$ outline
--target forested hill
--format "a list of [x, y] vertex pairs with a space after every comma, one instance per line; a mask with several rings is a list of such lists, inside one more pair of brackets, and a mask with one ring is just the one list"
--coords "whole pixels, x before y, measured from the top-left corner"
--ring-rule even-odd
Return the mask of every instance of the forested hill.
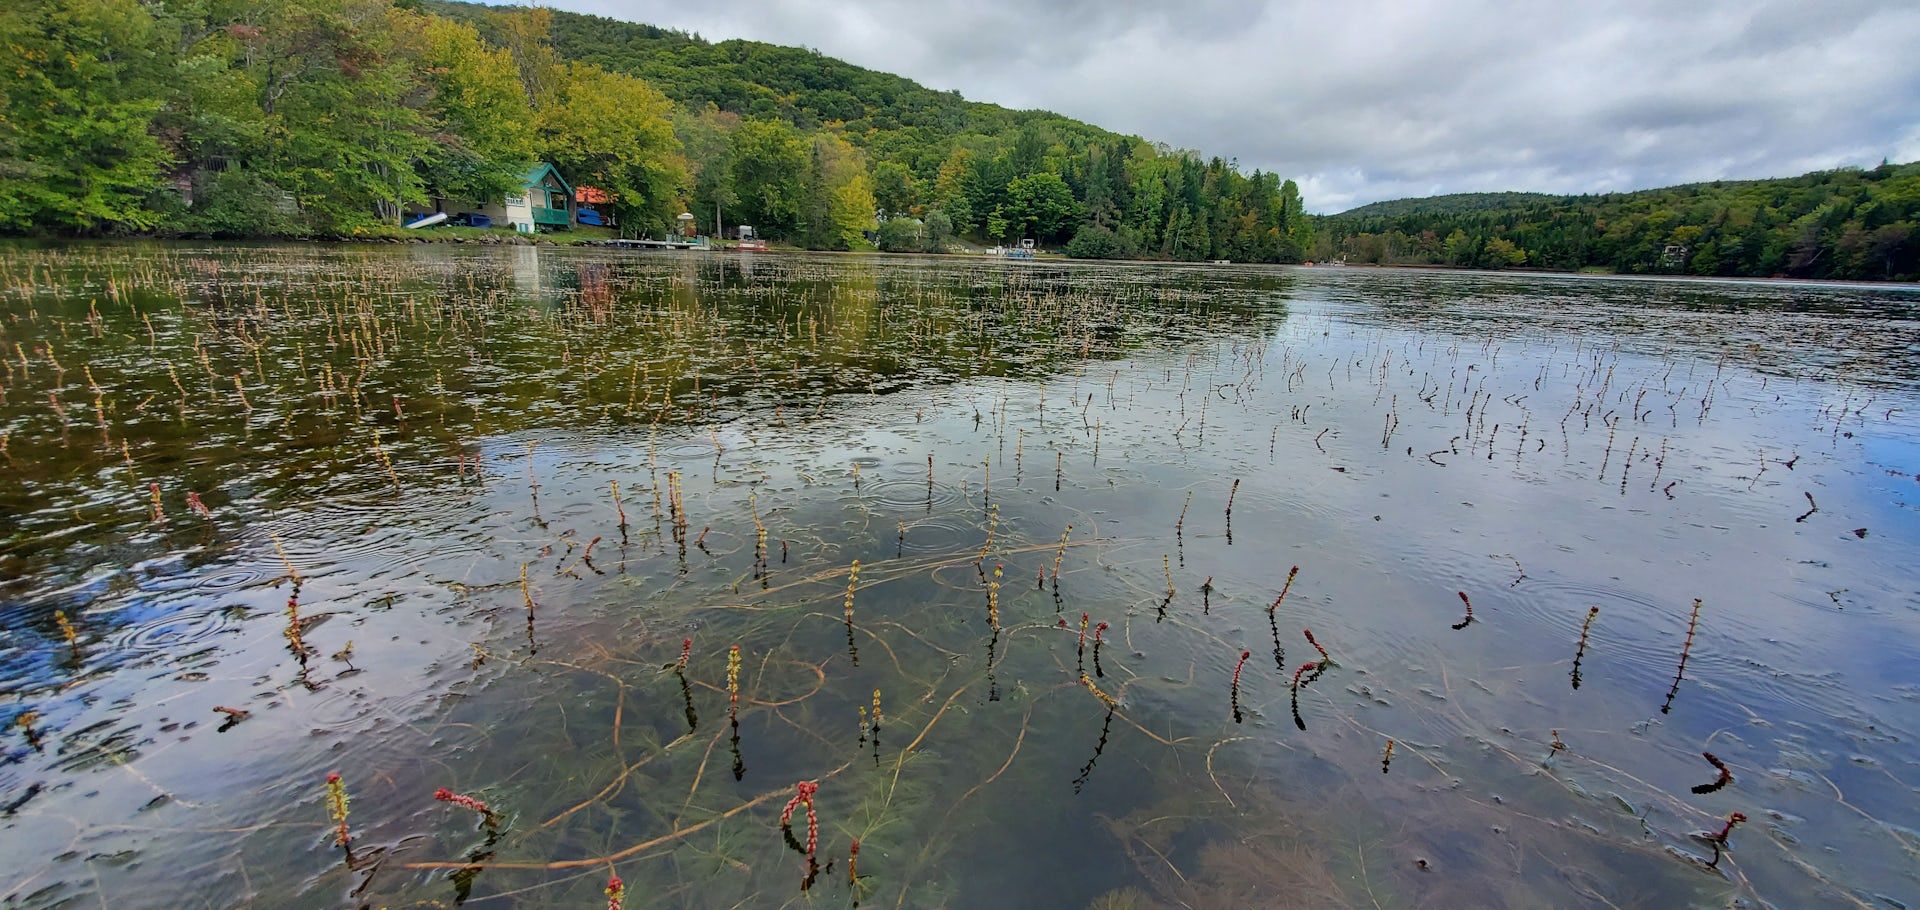
[[213, 236], [349, 236], [394, 232], [403, 216], [445, 198], [466, 205], [512, 193], [535, 162], [553, 162], [570, 181], [607, 190], [623, 231], [660, 236], [687, 210], [709, 231], [715, 205], [770, 237], [815, 249], [944, 250], [955, 235], [986, 244], [1031, 239], [1084, 256], [1297, 261], [1314, 242], [1296, 185], [1271, 173], [1242, 173], [1229, 159], [1162, 147], [1053, 114], [980, 104], [801, 49], [741, 41], [712, 43], [679, 32], [538, 8], [481, 6], [422, 0], [8, 0], [0, 5], [0, 52], [19, 65], [0, 67], [0, 232], [32, 234], [156, 233]]
[[803, 48], [740, 40], [710, 42], [688, 33], [591, 15], [542, 10], [521, 14], [477, 4], [428, 0], [428, 10], [472, 24], [497, 45], [515, 46], [517, 30], [537, 29], [557, 56], [644, 79], [673, 99], [695, 171], [689, 202], [705, 217], [717, 199], [778, 234], [805, 234], [793, 215], [729, 184], [728, 150], [720, 147], [744, 123], [784, 123], [804, 135], [829, 135], [853, 145], [867, 168], [876, 209], [884, 216], [903, 214], [923, 225], [881, 225], [881, 246], [911, 248], [903, 229], [919, 227], [922, 246], [947, 230], [988, 243], [1033, 238], [1044, 244], [1069, 244], [1075, 255], [1102, 258], [1143, 256], [1194, 260], [1299, 261], [1313, 240], [1297, 185], [1270, 173], [1241, 174], [1230, 161], [1152, 144], [1054, 113], [966, 101], [958, 92], [932, 90], [902, 77], [867, 69]]
[[1414, 215], [1451, 214], [1472, 213], [1550, 201], [1557, 198], [1546, 194], [1522, 192], [1488, 192], [1484, 193], [1461, 193], [1380, 201], [1357, 207], [1328, 217], [1344, 219]]
[[1344, 256], [1350, 263], [1437, 264], [1483, 268], [1602, 269], [1626, 273], [1872, 280], [1920, 280], [1920, 163], [1815, 172], [1783, 179], [1711, 182], [1624, 193], [1557, 197], [1537, 194], [1464, 194], [1376, 203], [1321, 219], [1316, 257]]

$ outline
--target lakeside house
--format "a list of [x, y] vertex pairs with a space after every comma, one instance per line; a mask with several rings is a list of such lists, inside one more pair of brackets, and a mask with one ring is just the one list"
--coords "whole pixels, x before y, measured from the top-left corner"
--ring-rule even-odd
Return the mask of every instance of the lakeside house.
[[[446, 214], [452, 223], [479, 226], [509, 226], [522, 233], [533, 233], [540, 230], [567, 230], [575, 223], [578, 208], [574, 189], [551, 163], [542, 162], [528, 171], [518, 188], [495, 200], [467, 202], [438, 198], [432, 199], [432, 211], [424, 214]], [[420, 215], [408, 215], [406, 221], [411, 222]]]

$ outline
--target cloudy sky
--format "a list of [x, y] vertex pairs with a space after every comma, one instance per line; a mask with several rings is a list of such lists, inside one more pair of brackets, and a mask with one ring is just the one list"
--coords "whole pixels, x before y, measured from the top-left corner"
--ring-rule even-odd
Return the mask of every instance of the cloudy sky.
[[1920, 159], [1920, 4], [1909, 0], [1715, 0], [1573, 3], [1560, 0], [1402, 0], [1395, 2], [1056, 0], [929, 2], [925, 0], [545, 0], [548, 6], [693, 31], [713, 40], [737, 37], [812, 47], [832, 56], [1009, 107], [1050, 109], [1113, 129], [1294, 176], [1314, 211], [1332, 212], [1384, 198], [1505, 189], [1568, 192], [1632, 189], [1706, 179], [1781, 176], [1834, 166]]

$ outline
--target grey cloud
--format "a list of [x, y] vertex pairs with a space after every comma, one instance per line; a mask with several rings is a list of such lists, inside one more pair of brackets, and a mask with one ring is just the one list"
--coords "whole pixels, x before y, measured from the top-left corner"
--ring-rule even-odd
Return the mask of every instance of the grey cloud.
[[690, 30], [716, 40], [737, 37], [813, 47], [836, 57], [1006, 106], [1047, 108], [1107, 127], [1297, 177], [1313, 209], [1331, 211], [1394, 196], [1493, 190], [1610, 191], [1709, 179], [1786, 175], [1810, 169], [1920, 156], [1920, 6], [1898, 0], [1633, 2], [1607, 4], [1470, 0], [1448, 3], [1189, 0], [1178, 4], [1123, 0], [1041, 3], [982, 0], [952, 6], [893, 0], [874, 2], [712, 0], [701, 5], [642, 0], [548, 0], [560, 8]]

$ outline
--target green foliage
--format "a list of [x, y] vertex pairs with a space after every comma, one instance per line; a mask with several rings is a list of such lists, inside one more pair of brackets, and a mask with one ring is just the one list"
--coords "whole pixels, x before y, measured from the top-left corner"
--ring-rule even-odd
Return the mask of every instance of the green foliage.
[[945, 252], [948, 244], [953, 236], [954, 227], [952, 219], [943, 211], [936, 209], [927, 212], [923, 220], [924, 234], [923, 242], [925, 251], [936, 253]]
[[788, 123], [776, 120], [756, 120], [743, 123], [733, 134], [728, 153], [728, 190], [736, 201], [735, 223], [751, 224], [764, 236], [783, 238], [794, 237], [801, 223], [801, 207], [807, 191], [812, 162], [809, 147], [797, 131]]
[[1007, 186], [1008, 220], [1024, 236], [1030, 236], [1042, 242], [1055, 242], [1076, 212], [1076, 203], [1070, 189], [1058, 175], [1048, 172], [1040, 172], [1013, 179]]
[[1100, 225], [1088, 223], [1081, 226], [1066, 247], [1066, 254], [1074, 258], [1091, 259], [1114, 259], [1129, 258], [1134, 254], [1125, 240], [1110, 229]]
[[1323, 239], [1311, 247], [1317, 257], [1345, 256], [1348, 261], [1391, 264], [1443, 264], [1474, 268], [1600, 269], [1628, 273], [1843, 279], [1914, 279], [1920, 274], [1920, 164], [1884, 165], [1871, 169], [1841, 169], [1776, 180], [1719, 182], [1598, 196], [1547, 197], [1534, 194], [1473, 194], [1375, 204], [1320, 220]]
[[[1297, 185], [1268, 174], [1242, 174], [1229, 161], [1161, 147], [1045, 111], [1015, 111], [924, 88], [898, 76], [866, 70], [809, 50], [745, 41], [710, 42], [678, 31], [565, 12], [514, 10], [433, 0], [425, 5], [434, 13], [473, 22], [492, 40], [507, 46], [549, 47], [556, 56], [638, 76], [655, 85], [684, 110], [710, 113], [683, 116], [676, 122], [684, 138], [696, 132], [732, 133], [740, 122], [780, 122], [804, 143], [821, 134], [841, 138], [864, 154], [875, 209], [891, 214], [944, 213], [955, 233], [997, 242], [1032, 235], [1046, 244], [1065, 241], [1085, 222], [1104, 226], [1145, 254], [1194, 259], [1227, 258], [1243, 261], [1298, 261], [1313, 242], [1312, 224], [1302, 214]], [[704, 220], [716, 201], [741, 210], [727, 221], [753, 223], [769, 236], [833, 248], [850, 243], [848, 229], [818, 230], [830, 194], [808, 185], [813, 167], [758, 135], [747, 138], [757, 160], [741, 163], [737, 138], [718, 158], [687, 143], [696, 176], [693, 202]], [[735, 119], [726, 126], [709, 120], [714, 113]]]
[[486, 45], [472, 26], [436, 17], [408, 15], [398, 21], [422, 44], [417, 51], [434, 96], [427, 106], [441, 125], [440, 140], [422, 163], [423, 177], [434, 195], [453, 199], [480, 200], [495, 198], [513, 189], [536, 161], [540, 151], [531, 106], [519, 80], [511, 52]]
[[591, 185], [610, 192], [615, 212], [623, 224], [659, 235], [667, 230], [682, 207], [690, 177], [670, 115], [671, 107], [665, 96], [641, 80], [580, 64], [569, 64], [554, 74], [550, 96], [540, 105], [539, 122], [544, 154], [574, 186]]
[[163, 82], [160, 53], [164, 37], [146, 8], [133, 0], [9, 0], [0, 13], [0, 129], [0, 229], [92, 232], [114, 227], [147, 228], [158, 220], [145, 201], [162, 185], [162, 170], [171, 156], [148, 128], [163, 103], [156, 90]]
[[[1187, 259], [1295, 260], [1312, 240], [1293, 184], [1051, 114], [981, 104], [800, 49], [740, 41], [710, 43], [680, 32], [549, 10], [413, 0], [21, 0], [0, 10], [0, 39], [11, 56], [0, 76], [0, 231], [150, 230], [223, 236], [376, 234], [438, 198], [458, 209], [508, 193], [537, 160], [553, 161], [570, 182], [608, 190], [623, 230], [658, 234], [683, 210], [755, 226], [766, 236], [824, 249], [861, 249], [882, 213], [922, 218], [921, 246], [943, 250], [956, 235], [1060, 245], [1090, 223], [1127, 252]], [[1853, 244], [1864, 252], [1878, 247], [1865, 233]]]
[[888, 252], [922, 252], [926, 247], [926, 232], [923, 224], [920, 220], [909, 217], [896, 217], [880, 223], [877, 232], [877, 245], [880, 250]]

